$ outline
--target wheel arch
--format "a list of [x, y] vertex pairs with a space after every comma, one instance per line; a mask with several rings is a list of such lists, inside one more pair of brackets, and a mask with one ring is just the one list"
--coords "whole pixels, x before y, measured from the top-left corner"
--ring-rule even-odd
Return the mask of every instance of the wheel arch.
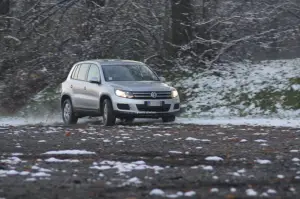
[[105, 99], [109, 99], [112, 103], [112, 101], [111, 97], [107, 94], [102, 94], [104, 95], [101, 95], [99, 103], [101, 104], [99, 105], [100, 111], [100, 115], [103, 115], [103, 106], [102, 106]]
[[62, 94], [61, 100], [60, 104], [61, 102], [61, 109], [63, 106], [63, 104], [66, 99], [69, 99], [71, 102], [72, 104], [72, 100], [70, 96], [71, 95], [65, 94], [63, 96]]

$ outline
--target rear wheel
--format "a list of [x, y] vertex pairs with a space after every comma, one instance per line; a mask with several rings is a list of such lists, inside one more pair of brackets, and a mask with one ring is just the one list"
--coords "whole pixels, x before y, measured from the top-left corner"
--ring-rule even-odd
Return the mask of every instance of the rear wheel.
[[116, 118], [113, 111], [113, 107], [111, 101], [112, 100], [106, 99], [105, 99], [102, 106], [103, 106], [103, 122], [104, 126], [113, 126], [115, 124], [116, 120]]
[[66, 99], [63, 103], [62, 115], [64, 123], [67, 124], [76, 124], [78, 120], [78, 117], [76, 117], [73, 111], [73, 107], [70, 99]]
[[168, 116], [162, 117], [163, 122], [174, 122], [176, 118], [175, 115], [172, 115]]

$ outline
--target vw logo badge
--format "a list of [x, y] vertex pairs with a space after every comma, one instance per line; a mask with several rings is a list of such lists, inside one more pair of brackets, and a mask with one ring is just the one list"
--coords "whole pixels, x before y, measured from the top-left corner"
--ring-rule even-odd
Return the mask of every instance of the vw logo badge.
[[152, 98], [156, 98], [157, 97], [157, 93], [155, 92], [151, 92], [151, 96]]

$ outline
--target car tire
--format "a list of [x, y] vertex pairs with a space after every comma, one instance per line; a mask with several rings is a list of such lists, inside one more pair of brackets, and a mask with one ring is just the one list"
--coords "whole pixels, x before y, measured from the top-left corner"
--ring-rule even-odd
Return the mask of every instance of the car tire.
[[68, 125], [71, 124], [76, 124], [78, 120], [78, 116], [77, 118], [74, 113], [72, 104], [70, 99], [66, 99], [63, 103], [62, 110], [62, 116], [64, 123]]
[[174, 122], [176, 118], [175, 115], [172, 115], [168, 116], [162, 117], [163, 122]]
[[102, 106], [103, 106], [103, 122], [104, 126], [113, 126], [115, 124], [116, 120], [116, 116], [114, 114], [113, 107], [111, 101], [112, 100], [106, 99], [105, 99]]

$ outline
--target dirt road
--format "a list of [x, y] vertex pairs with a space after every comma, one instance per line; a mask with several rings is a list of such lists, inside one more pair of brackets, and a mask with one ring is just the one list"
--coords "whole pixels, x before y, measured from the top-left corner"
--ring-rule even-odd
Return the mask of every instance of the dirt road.
[[35, 126], [0, 127], [0, 198], [46, 199], [81, 198], [126, 198], [130, 199], [139, 198], [254, 198], [258, 197], [279, 198], [300, 198], [300, 129], [240, 126], [206, 126], [152, 123], [142, 123], [130, 125], [124, 125], [120, 124], [114, 127], [108, 128], [96, 123], [86, 123], [73, 126], [54, 125], [50, 126], [34, 125]]

